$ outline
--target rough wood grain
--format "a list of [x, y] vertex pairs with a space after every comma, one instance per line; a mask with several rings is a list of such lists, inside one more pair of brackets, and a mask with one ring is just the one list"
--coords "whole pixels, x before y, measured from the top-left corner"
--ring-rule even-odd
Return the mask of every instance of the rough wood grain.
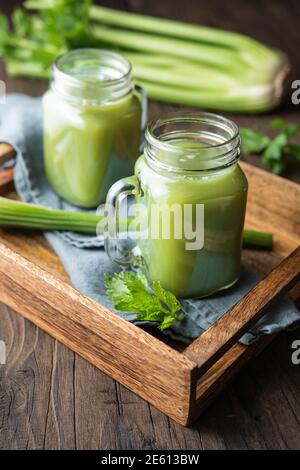
[[[0, 338], [5, 339], [10, 353], [8, 365], [0, 367], [0, 448], [7, 448], [99, 448], [114, 448], [118, 449], [150, 447], [154, 449], [300, 449], [300, 380], [299, 367], [291, 364], [291, 344], [294, 339], [299, 339], [299, 331], [281, 334], [259, 358], [253, 359], [234, 381], [192, 428], [182, 428], [154, 408], [124, 389], [87, 362], [6, 307], [0, 305]], [[293, 78], [299, 78], [300, 70], [300, 40], [298, 32], [299, 2], [294, 0], [268, 2], [252, 1], [213, 0], [200, 2], [192, 0], [186, 5], [180, 0], [157, 2], [146, 0], [98, 0], [102, 4], [140, 11], [146, 13], [227, 28], [251, 35], [273, 46], [284, 49], [289, 55], [293, 64]], [[264, 274], [295, 247], [293, 239], [288, 247], [279, 238], [276, 242], [276, 253], [264, 253], [258, 250], [244, 251], [244, 262]], [[5, 79], [8, 90], [40, 95], [48, 85], [34, 80], [8, 79], [0, 66], [0, 77]], [[241, 125], [259, 126], [269, 133], [267, 125], [270, 120], [279, 115], [277, 110], [265, 116], [232, 116]], [[39, 237], [30, 233], [23, 233], [22, 239], [27, 247], [34, 246], [35, 263], [45, 264], [46, 241], [42, 249], [37, 241]], [[288, 95], [286, 102], [279, 111], [282, 117], [300, 123], [299, 107], [292, 106]], [[152, 117], [175, 108], [172, 106], [151, 103], [150, 110]], [[300, 172], [291, 161], [284, 175], [300, 182]], [[6, 234], [6, 243], [20, 246], [17, 233]], [[1, 3], [1, 8], [9, 12], [21, 0]], [[50, 269], [55, 271], [57, 266], [54, 255], [49, 253]], [[259, 158], [249, 157], [248, 161], [260, 164]], [[33, 370], [28, 379], [24, 372]], [[268, 202], [261, 198], [260, 206]]]
[[[127, 386], [181, 423], [186, 424], [192, 422], [225, 385], [233, 375], [264, 344], [249, 348], [233, 344], [248, 326], [236, 321], [242, 311], [242, 321], [245, 309], [233, 308], [233, 328], [227, 329], [222, 325], [224, 318], [211, 328], [218, 331], [211, 339], [209, 330], [185, 351], [187, 357], [193, 357], [191, 361], [184, 361], [184, 356], [164, 344], [158, 339], [118, 318], [112, 313], [81, 295], [69, 286], [68, 280], [58, 259], [41, 236], [30, 236], [12, 231], [3, 231], [0, 243], [0, 259], [1, 285], [0, 299], [101, 369]], [[261, 187], [262, 198], [273, 186], [277, 188], [282, 179], [268, 175], [267, 185], [261, 184], [260, 178], [264, 181], [265, 173], [260, 170], [253, 171], [250, 165], [244, 164], [244, 169], [249, 178], [250, 187]], [[295, 278], [291, 258], [284, 262], [284, 272], [283, 281], [287, 289]], [[280, 291], [280, 286], [276, 284], [276, 269], [270, 278], [269, 297], [264, 295], [264, 300], [272, 298], [272, 288], [277, 287], [276, 296]], [[209, 380], [196, 381], [200, 374], [196, 366], [202, 365], [201, 373], [205, 373], [212, 364], [214, 370], [209, 372]], [[293, 201], [298, 199], [300, 189], [297, 185], [290, 183], [290, 196]], [[111, 349], [117, 340], [118, 352], [115, 363], [111, 357]], [[277, 223], [284, 227], [287, 214], [279, 213], [277, 217]], [[254, 289], [254, 301], [249, 304], [261, 306], [261, 300]], [[133, 346], [132, 359], [136, 359], [134, 363], [128, 361], [128, 345]], [[221, 360], [214, 363], [230, 346], [234, 346]], [[283, 230], [280, 235], [282, 242], [280, 246], [285, 246], [286, 237]], [[295, 264], [299, 272], [299, 260], [297, 256]], [[297, 243], [296, 226], [293, 242]], [[251, 200], [250, 207], [257, 204], [256, 200]], [[290, 237], [288, 236], [288, 246], [284, 249], [289, 250]], [[206, 342], [203, 347], [197, 344], [202, 341]], [[259, 229], [259, 218], [255, 222]], [[293, 203], [288, 210], [292, 213]], [[149, 380], [145, 381], [145, 372]], [[204, 357], [205, 350], [209, 355]], [[260, 289], [260, 283], [256, 289]], [[206, 363], [206, 369], [202, 367]]]
[[255, 229], [259, 225], [262, 230], [274, 232], [275, 252], [284, 257], [291, 252], [297, 245], [299, 239], [300, 227], [300, 206], [298, 202], [300, 199], [300, 186], [281, 177], [265, 172], [260, 171], [260, 169], [246, 163], [242, 162], [242, 167], [246, 173], [249, 183], [249, 189], [246, 219], [246, 226]]
[[3, 170], [0, 170], [0, 196], [5, 195], [10, 191], [14, 190], [13, 189], [13, 176], [14, 172], [13, 169], [7, 169]]
[[191, 384], [189, 377], [195, 365], [176, 351], [132, 324], [120, 318], [104, 307], [80, 294], [68, 284], [36, 266], [8, 248], [0, 242], [0, 299], [14, 309], [102, 370], [133, 390], [179, 422], [185, 423], [188, 412]]
[[299, 449], [300, 378], [298, 367], [292, 365], [290, 358], [290, 347], [292, 340], [300, 337], [294, 332], [283, 334], [258, 358], [252, 360], [222, 395], [202, 416], [200, 421], [190, 428], [183, 428], [148, 404], [123, 388], [67, 348], [58, 343], [31, 323], [4, 306], [0, 306], [1, 326], [1, 337], [7, 341], [8, 365], [0, 367], [0, 449], [41, 449], [46, 448], [67, 449], [78, 448], [111, 449], [147, 448], [158, 449]]
[[[4, 195], [13, 190], [14, 171], [11, 167], [7, 169], [0, 169], [0, 196]], [[10, 145], [6, 143], [0, 143], [0, 166], [7, 162], [15, 157], [15, 152], [14, 148]]]
[[288, 256], [233, 307], [227, 312], [196, 340], [185, 350], [183, 354], [197, 364], [199, 377], [203, 374], [219, 360], [263, 315], [267, 308], [273, 305], [279, 297], [288, 292], [300, 279], [300, 246]]
[[14, 149], [10, 144], [4, 143], [0, 143], [0, 165], [1, 165], [6, 162], [15, 157], [16, 153]]

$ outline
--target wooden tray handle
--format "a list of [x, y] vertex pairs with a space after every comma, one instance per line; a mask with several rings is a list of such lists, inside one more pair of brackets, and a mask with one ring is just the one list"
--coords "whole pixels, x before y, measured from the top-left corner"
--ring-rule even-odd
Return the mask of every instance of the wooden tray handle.
[[15, 158], [16, 154], [15, 150], [10, 144], [4, 143], [0, 143], [0, 165], [1, 165], [7, 161], [12, 159]]
[[[4, 195], [9, 191], [13, 189], [14, 173], [14, 169], [12, 168], [0, 170], [0, 195]], [[0, 143], [0, 166], [11, 159], [15, 158], [16, 154], [15, 150], [10, 144], [4, 143]]]
[[272, 305], [278, 298], [290, 290], [300, 279], [300, 246], [286, 258], [276, 267], [244, 297], [186, 349], [183, 354], [197, 364], [198, 370], [196, 374], [198, 377], [205, 373], [227, 351], [262, 317], [266, 309]]
[[12, 190], [14, 186], [13, 184], [14, 180], [14, 169], [10, 168], [11, 169], [1, 170], [0, 173], [0, 196], [4, 195], [8, 192]]

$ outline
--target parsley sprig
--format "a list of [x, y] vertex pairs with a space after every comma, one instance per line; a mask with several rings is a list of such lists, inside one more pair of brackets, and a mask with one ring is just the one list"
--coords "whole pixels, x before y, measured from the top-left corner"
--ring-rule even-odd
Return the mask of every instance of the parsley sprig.
[[280, 132], [272, 139], [260, 131], [247, 128], [241, 128], [240, 131], [242, 143], [242, 149], [245, 154], [260, 154], [262, 157], [262, 162], [265, 167], [270, 168], [273, 173], [277, 174], [281, 174], [286, 168], [287, 161], [286, 157], [291, 156], [300, 166], [300, 145], [290, 141], [300, 132], [300, 125], [294, 123], [290, 123], [281, 118], [279, 118], [272, 121], [269, 126], [272, 129]]
[[104, 279], [107, 294], [114, 302], [115, 308], [122, 311], [137, 313], [138, 319], [157, 323], [160, 329], [164, 330], [171, 327], [175, 321], [182, 321], [185, 317], [180, 303], [177, 299], [171, 292], [164, 289], [158, 281], [154, 281], [150, 286], [146, 278], [141, 272], [137, 273], [129, 271], [122, 271], [111, 276], [105, 274]]

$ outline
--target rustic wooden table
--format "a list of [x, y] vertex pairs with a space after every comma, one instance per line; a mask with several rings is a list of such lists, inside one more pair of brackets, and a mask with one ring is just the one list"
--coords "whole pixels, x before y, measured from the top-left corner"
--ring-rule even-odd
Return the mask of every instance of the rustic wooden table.
[[[5, 341], [9, 359], [7, 365], [0, 365], [0, 449], [248, 449], [300, 449], [300, 380], [299, 367], [291, 364], [291, 344], [294, 339], [300, 339], [300, 330], [281, 334], [266, 351], [248, 365], [220, 397], [205, 413], [197, 424], [190, 428], [183, 428], [105, 375], [78, 356], [5, 306], [0, 304], [0, 339]], [[296, 0], [253, 1], [211, 0], [165, 0], [158, 2], [151, 0], [100, 1], [99, 3], [116, 6], [139, 12], [217, 26], [249, 34], [266, 43], [284, 50], [289, 54], [293, 67], [293, 78], [300, 79], [299, 30], [300, 3]], [[280, 109], [270, 115], [256, 117], [236, 116], [235, 120], [240, 124], [258, 124], [265, 128], [272, 117], [279, 115], [300, 123], [299, 106], [292, 105], [288, 89], [286, 102]], [[8, 91], [16, 91], [39, 96], [44, 90], [47, 84], [31, 80], [13, 79], [6, 77], [2, 66], [0, 75], [6, 82]], [[291, 164], [285, 176], [300, 182], [300, 171]], [[174, 107], [152, 103], [150, 109], [152, 116]], [[21, 1], [12, 1], [0, 6], [7, 14]], [[259, 164], [258, 159], [251, 158], [252, 163]]]

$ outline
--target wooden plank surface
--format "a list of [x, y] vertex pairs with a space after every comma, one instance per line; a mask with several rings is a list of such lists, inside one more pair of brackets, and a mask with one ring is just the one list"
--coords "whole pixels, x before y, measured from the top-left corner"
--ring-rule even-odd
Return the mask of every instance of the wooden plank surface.
[[[108, 309], [81, 294], [70, 285], [16, 253], [0, 242], [1, 259], [0, 264], [0, 299], [8, 305], [105, 372], [133, 390], [179, 422], [184, 423], [188, 411], [190, 392], [190, 376], [195, 364], [184, 356], [141, 329], [111, 313]], [[12, 282], [14, 297], [10, 294]]]
[[[152, 403], [182, 424], [191, 423], [213, 400], [223, 390], [235, 373], [255, 354], [263, 349], [269, 340], [247, 348], [237, 343], [214, 366], [197, 380], [199, 373], [196, 368], [200, 354], [196, 353], [195, 362], [188, 364], [181, 361], [181, 357], [175, 354], [162, 362], [161, 357], [165, 350], [164, 344], [159, 344], [148, 335], [123, 322], [123, 328], [105, 308], [99, 307], [91, 311], [90, 302], [68, 287], [69, 280], [60, 261], [43, 237], [33, 232], [23, 231], [1, 230], [0, 284], [4, 287], [0, 290], [0, 299], [50, 334], [86, 358], [95, 365]], [[300, 195], [300, 185], [267, 173], [246, 163], [241, 163], [249, 182], [249, 200], [248, 211], [252, 217], [247, 221], [259, 230], [267, 224], [269, 230], [274, 233], [274, 250], [268, 253], [270, 259], [265, 259], [266, 251], [257, 252], [253, 264], [250, 256], [250, 265], [263, 275], [267, 273], [269, 261], [274, 266], [300, 244], [300, 227], [296, 224], [291, 231], [289, 224], [297, 212]], [[289, 202], [285, 211], [278, 211], [275, 216], [270, 212], [266, 211], [261, 219], [261, 203], [252, 196], [258, 191], [266, 207], [270, 202], [269, 194], [277, 192], [281, 200], [288, 186]], [[112, 361], [110, 357], [111, 349], [115, 342], [120, 325], [121, 337], [117, 342], [119, 359]], [[180, 345], [155, 330], [155, 335], [177, 349]], [[132, 361], [126, 360], [128, 344], [133, 344]], [[244, 262], [248, 263], [250, 254], [254, 250], [244, 250]], [[300, 298], [299, 289], [293, 289], [292, 296], [296, 300]], [[147, 364], [145, 345], [151, 345], [148, 356], [152, 358]], [[289, 284], [293, 273], [289, 273], [284, 282]], [[150, 381], [139, 378], [146, 373]], [[10, 289], [12, 276], [14, 280], [14, 289]], [[116, 326], [116, 332], [110, 327], [111, 323]], [[92, 340], [96, 347], [89, 347]], [[139, 363], [139, 357], [144, 357], [143, 362]], [[205, 334], [198, 341], [205, 340]], [[90, 336], [90, 341], [82, 340]], [[167, 379], [171, 372], [172, 380]], [[221, 332], [229, 330], [222, 327]], [[191, 348], [197, 347], [197, 341]], [[295, 264], [298, 270], [299, 261]], [[192, 399], [189, 406], [189, 395]], [[107, 315], [112, 318], [108, 322]], [[14, 192], [9, 195], [14, 198]], [[280, 232], [276, 227], [282, 227]], [[158, 352], [158, 357], [152, 355]], [[145, 370], [140, 369], [145, 364]], [[174, 387], [175, 381], [179, 386]], [[174, 396], [174, 389], [178, 388]]]
[[263, 315], [266, 310], [272, 307], [279, 297], [285, 294], [299, 282], [300, 278], [300, 244], [289, 256], [285, 258], [262, 280], [246, 295], [188, 347], [183, 354], [197, 364], [199, 378], [206, 372], [232, 348], [243, 335], [247, 333]]
[[[184, 429], [100, 372], [79, 357], [15, 314], [5, 306], [1, 306], [0, 337], [5, 339], [9, 353], [8, 366], [0, 366], [0, 448], [115, 448], [120, 449], [139, 448], [154, 449], [163, 448], [202, 449], [245, 448], [300, 448], [300, 400], [300, 380], [299, 367], [291, 364], [291, 344], [294, 339], [300, 339], [299, 332], [281, 334], [266, 352], [252, 362], [239, 376], [218, 401], [209, 408], [199, 423], [189, 429]], [[269, 2], [225, 1], [189, 1], [188, 7], [179, 0], [156, 2], [134, 1], [105, 1], [100, 3], [118, 6], [148, 13], [222, 26], [247, 33], [287, 51], [293, 60], [295, 79], [300, 77], [299, 37], [297, 30], [298, 2], [293, 0]], [[21, 91], [38, 95], [44, 90], [45, 84], [30, 80], [10, 79], [6, 82], [8, 90]], [[271, 116], [253, 117], [240, 116], [236, 119], [239, 124], [258, 123], [265, 127]], [[280, 112], [283, 116], [299, 122], [299, 111], [287, 101]], [[267, 254], [258, 258], [254, 250], [248, 262], [263, 267], [275, 261]], [[150, 114], [154, 115], [173, 107], [152, 103]], [[285, 175], [299, 181], [299, 171], [292, 166]], [[11, 8], [15, 2], [10, 2], [5, 6]], [[284, 28], [285, 34], [279, 34]]]

